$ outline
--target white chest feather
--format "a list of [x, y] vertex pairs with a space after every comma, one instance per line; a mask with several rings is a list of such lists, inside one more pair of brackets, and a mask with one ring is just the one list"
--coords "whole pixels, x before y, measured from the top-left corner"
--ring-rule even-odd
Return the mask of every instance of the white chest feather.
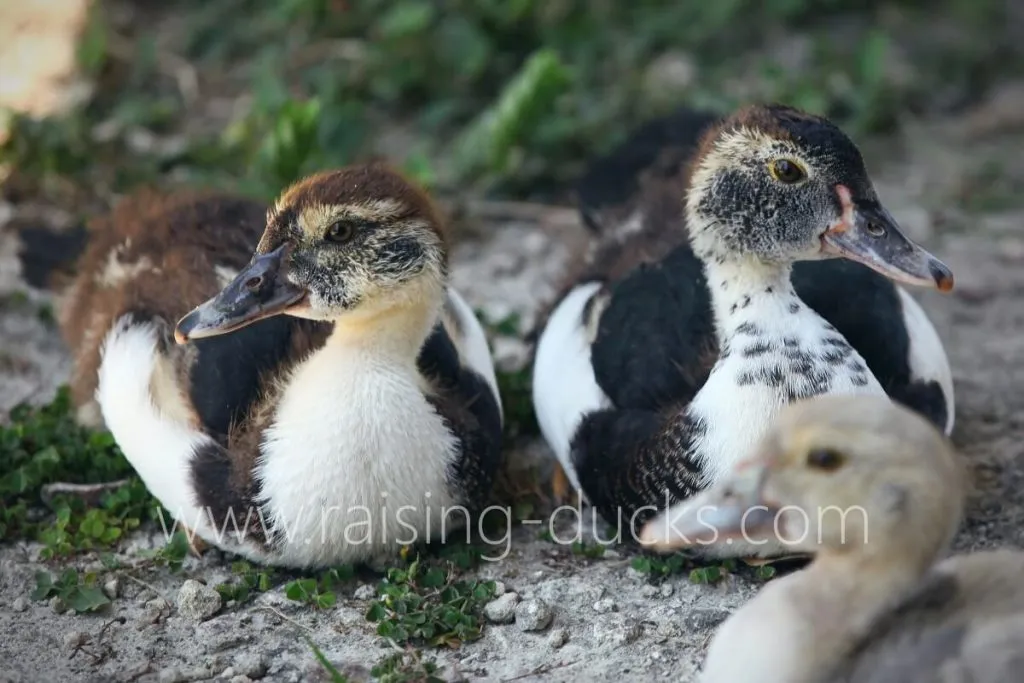
[[[456, 504], [445, 477], [458, 443], [422, 392], [418, 374], [410, 361], [387, 357], [377, 351], [330, 344], [297, 369], [266, 434], [256, 472], [266, 515], [291, 557], [311, 563], [342, 554], [369, 559], [383, 549], [438, 537], [442, 532], [442, 513]], [[457, 513], [448, 522], [448, 530], [466, 517]]]
[[704, 386], [687, 409], [689, 415], [698, 418], [704, 426], [696, 444], [696, 454], [702, 464], [706, 485], [715, 482], [746, 457], [770, 426], [781, 408], [794, 400], [827, 393], [860, 393], [884, 395], [884, 391], [860, 355], [833, 327], [798, 299], [786, 282], [772, 287], [759, 284], [749, 293], [735, 285], [714, 302], [721, 316], [721, 354]]

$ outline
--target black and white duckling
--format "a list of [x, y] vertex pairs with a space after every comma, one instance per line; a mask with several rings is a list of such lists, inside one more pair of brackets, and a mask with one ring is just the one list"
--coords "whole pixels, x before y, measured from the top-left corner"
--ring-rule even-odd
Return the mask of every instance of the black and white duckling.
[[771, 581], [720, 626], [708, 648], [701, 683], [729, 683], [749, 679], [752, 670], [762, 683], [915, 683], [947, 681], [1000, 682], [1019, 680], [1024, 656], [1024, 552], [998, 550], [954, 556], [940, 561], [960, 523], [966, 486], [964, 469], [949, 441], [918, 413], [877, 396], [824, 396], [799, 402], [784, 410], [751, 459], [714, 487], [652, 519], [644, 528], [641, 541], [665, 549], [726, 542], [732, 538], [761, 539], [778, 534], [795, 550], [815, 554], [807, 568]]
[[[757, 104], [716, 122], [687, 118], [684, 129], [703, 136], [679, 153], [664, 156], [634, 184], [635, 192], [616, 201], [633, 204], [616, 215], [624, 221], [617, 231], [600, 227], [614, 211], [587, 210], [589, 224], [601, 233], [592, 250], [584, 256], [538, 335], [533, 372], [533, 399], [541, 430], [572, 485], [613, 525], [685, 498], [717, 480], [747, 453], [785, 403], [819, 393], [884, 393], [914, 406], [948, 431], [953, 425], [953, 393], [948, 361], [936, 331], [912, 298], [885, 278], [949, 291], [954, 283], [949, 268], [904, 236], [877, 196], [856, 145], [830, 121], [786, 106]], [[617, 169], [636, 175], [644, 160], [630, 158], [590, 173], [606, 186]], [[684, 171], [673, 170], [684, 155], [690, 160]]]
[[467, 303], [446, 284], [448, 241], [440, 219], [427, 196], [386, 166], [375, 164], [322, 173], [302, 180], [283, 193], [270, 211], [255, 203], [214, 197], [156, 208], [121, 206], [92, 245], [92, 266], [79, 275], [79, 325], [67, 324], [79, 346], [78, 397], [86, 397], [92, 384], [101, 419], [154, 496], [181, 523], [206, 542], [260, 562], [301, 568], [380, 559], [408, 544], [429, 541], [458, 528], [486, 504], [501, 458], [502, 411], [493, 366], [484, 332]]

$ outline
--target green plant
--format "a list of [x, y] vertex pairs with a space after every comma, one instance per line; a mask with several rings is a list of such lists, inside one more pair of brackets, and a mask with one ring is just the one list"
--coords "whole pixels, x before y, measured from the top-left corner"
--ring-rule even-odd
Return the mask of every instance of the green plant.
[[[10, 425], [0, 427], [0, 517], [0, 533], [4, 539], [29, 538], [40, 540], [44, 545], [43, 558], [63, 556], [82, 551], [112, 547], [150, 515], [157, 514], [158, 507], [120, 452], [109, 433], [90, 431], [78, 425], [73, 419], [69, 394], [65, 386], [48, 405], [36, 407], [21, 405], [10, 411]], [[30, 519], [29, 510], [40, 506], [44, 487], [58, 482], [64, 484], [97, 484], [96, 491], [90, 500], [68, 493], [55, 493], [49, 503], [55, 514], [39, 519]], [[107, 490], [105, 484], [123, 482]]]
[[111, 602], [97, 585], [97, 575], [92, 573], [80, 577], [77, 571], [69, 568], [62, 571], [59, 576], [55, 576], [46, 571], [36, 572], [36, 585], [31, 594], [32, 599], [38, 601], [55, 596], [61, 599], [67, 606], [80, 613], [96, 611]]
[[272, 587], [275, 573], [271, 569], [264, 567], [257, 568], [244, 561], [236, 561], [231, 566], [233, 578], [229, 581], [217, 585], [216, 589], [225, 602], [234, 601], [239, 604], [246, 603], [254, 593], [266, 592]]
[[349, 679], [340, 672], [324, 655], [317, 645], [303, 633], [303, 637], [312, 650], [318, 662], [327, 672], [330, 678], [331, 683], [349, 683]]
[[439, 667], [434, 660], [424, 658], [423, 653], [417, 650], [411, 650], [393, 654], [378, 662], [371, 670], [371, 676], [382, 683], [443, 683], [444, 679], [438, 675], [443, 667]]
[[398, 644], [409, 643], [424, 643], [434, 646], [445, 645], [456, 648], [463, 642], [475, 640], [481, 636], [480, 612], [484, 603], [494, 596], [494, 582], [468, 582], [455, 580], [445, 569], [425, 566], [417, 558], [406, 569], [392, 568], [378, 587], [378, 600], [371, 605], [366, 613], [366, 620], [377, 624], [377, 634]]
[[354, 570], [350, 565], [330, 569], [322, 573], [316, 578], [303, 578], [291, 581], [285, 587], [286, 596], [292, 600], [306, 603], [321, 609], [326, 609], [334, 606], [336, 602], [335, 588], [344, 583], [351, 580], [354, 575]]

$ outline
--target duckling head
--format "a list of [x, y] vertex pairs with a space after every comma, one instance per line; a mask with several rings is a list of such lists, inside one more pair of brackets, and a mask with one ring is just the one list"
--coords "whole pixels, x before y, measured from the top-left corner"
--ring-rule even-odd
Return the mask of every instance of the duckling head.
[[174, 335], [180, 344], [192, 339], [223, 334], [273, 315], [284, 314], [316, 320], [333, 321], [379, 314], [383, 311], [439, 301], [447, 274], [446, 237], [429, 197], [393, 170], [377, 163], [321, 173], [304, 179], [284, 191], [268, 214], [267, 226], [248, 266], [217, 295], [195, 309], [179, 321]]
[[731, 477], [687, 501], [671, 508], [644, 526], [641, 541], [661, 549], [720, 543], [742, 538], [757, 544], [768, 538], [779, 539], [796, 553], [910, 557], [916, 569], [924, 571], [948, 545], [960, 521], [965, 481], [956, 455], [948, 440], [921, 416], [883, 397], [863, 395], [824, 395], [788, 405], [759, 446], [754, 457], [738, 466]]
[[740, 261], [785, 264], [803, 260], [842, 257], [857, 261], [894, 280], [950, 291], [954, 285], [950, 268], [905, 236], [878, 198], [857, 146], [830, 120], [782, 105], [756, 105], [743, 108], [706, 132], [691, 163], [686, 204], [689, 234], [696, 253], [708, 262]]

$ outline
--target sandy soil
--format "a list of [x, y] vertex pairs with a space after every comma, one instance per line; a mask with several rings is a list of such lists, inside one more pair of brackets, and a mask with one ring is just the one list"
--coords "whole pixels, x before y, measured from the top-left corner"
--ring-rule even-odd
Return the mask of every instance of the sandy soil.
[[[977, 127], [968, 120], [909, 127], [901, 138], [864, 145], [883, 199], [910, 234], [947, 261], [957, 275], [957, 290], [949, 296], [927, 293], [919, 297], [947, 344], [957, 389], [955, 440], [969, 464], [977, 485], [957, 547], [1024, 546], [1024, 262], [1024, 201], [1014, 192], [1024, 184], [1021, 136], [1004, 126]], [[214, 585], [229, 574], [229, 562], [215, 552], [187, 564], [183, 576], [162, 572], [146, 575], [149, 589], [122, 577], [119, 596], [104, 615], [57, 614], [48, 604], [26, 601], [37, 569], [33, 547], [0, 547], [0, 681], [51, 681], [318, 680], [322, 673], [299, 633], [308, 633], [330, 659], [360, 680], [386, 652], [362, 615], [368, 604], [355, 582], [332, 609], [320, 612], [287, 600], [280, 589], [266, 593], [244, 607], [224, 606], [215, 617], [196, 624], [175, 607], [178, 591], [187, 576]], [[752, 584], [732, 577], [715, 586], [691, 585], [684, 576], [653, 587], [629, 566], [629, 556], [613, 552], [598, 561], [578, 558], [569, 549], [538, 539], [535, 528], [519, 528], [509, 557], [479, 569], [525, 599], [543, 599], [555, 611], [551, 624], [541, 631], [525, 632], [516, 624], [487, 626], [483, 639], [457, 650], [434, 653], [449, 679], [548, 681], [611, 680], [623, 683], [656, 679], [692, 681], [713, 628], [755, 590]], [[578, 233], [535, 225], [484, 225], [485, 239], [461, 245], [455, 256], [455, 282], [473, 303], [497, 318], [518, 310], [526, 327], [540, 299], [546, 295]], [[37, 308], [50, 294], [31, 290], [29, 303], [6, 304], [0, 314], [0, 409], [26, 398], [44, 402], [68, 373], [67, 359], [53, 328], [38, 318]], [[0, 296], [26, 290], [17, 270], [15, 238], [0, 227]], [[494, 342], [500, 362], [514, 365], [523, 358], [522, 346], [509, 338]], [[23, 207], [0, 207], [0, 219], [29, 209]], [[146, 547], [159, 539], [142, 534], [132, 543]], [[536, 444], [513, 456], [544, 451]]]

